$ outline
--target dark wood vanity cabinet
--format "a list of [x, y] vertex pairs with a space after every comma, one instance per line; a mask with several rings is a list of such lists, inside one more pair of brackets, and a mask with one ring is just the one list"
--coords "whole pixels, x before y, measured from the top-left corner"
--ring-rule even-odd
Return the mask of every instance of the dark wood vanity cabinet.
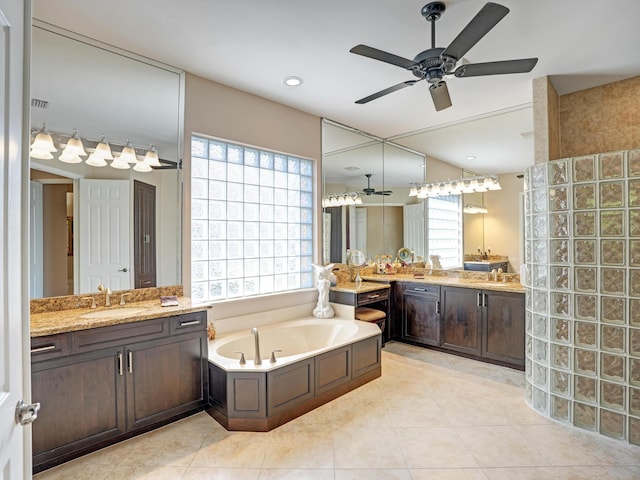
[[436, 346], [440, 346], [440, 287], [435, 285], [429, 285], [418, 283], [404, 283], [400, 286], [401, 292], [401, 304], [400, 339], [412, 343]]
[[441, 347], [475, 356], [480, 356], [481, 350], [482, 294], [479, 290], [444, 286], [441, 291], [442, 299], [442, 306], [443, 328], [441, 342]]
[[524, 368], [524, 349], [525, 317], [524, 295], [518, 293], [450, 287], [442, 287], [442, 313], [443, 320], [442, 347], [447, 349], [495, 361], [519, 368]]
[[506, 363], [524, 369], [525, 353], [525, 313], [524, 294], [507, 292], [491, 291], [483, 291], [484, 316], [482, 336], [482, 356], [488, 358]]
[[33, 425], [33, 463], [35, 473], [101, 447], [205, 407], [208, 399], [206, 312], [195, 312], [189, 314], [67, 333], [32, 339], [32, 399], [42, 405], [37, 421]]

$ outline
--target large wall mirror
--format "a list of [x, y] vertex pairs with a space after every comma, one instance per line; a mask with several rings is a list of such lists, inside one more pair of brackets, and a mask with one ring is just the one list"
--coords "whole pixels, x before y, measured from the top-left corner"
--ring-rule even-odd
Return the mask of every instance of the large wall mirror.
[[345, 262], [347, 249], [362, 250], [368, 258], [373, 259], [379, 255], [390, 255], [394, 258], [400, 248], [406, 247], [414, 251], [416, 256], [425, 256], [424, 203], [408, 195], [411, 184], [424, 182], [425, 168], [425, 159], [423, 155], [367, 134], [324, 119], [322, 136], [323, 164], [323, 199], [347, 193], [356, 193], [363, 203], [357, 205], [325, 206], [323, 210], [323, 262]]
[[[114, 290], [179, 284], [181, 267], [181, 175], [184, 72], [114, 48], [34, 19], [32, 33], [31, 79], [31, 130], [39, 130], [45, 122], [58, 148], [53, 159], [31, 159], [31, 298], [95, 292], [100, 282]], [[85, 163], [66, 163], [59, 160], [62, 145], [75, 130], [90, 148], [104, 135], [116, 151], [129, 140], [140, 157], [152, 145], [157, 149], [162, 166], [147, 172], [90, 166]], [[95, 222], [96, 215], [102, 216], [102, 229], [96, 231]], [[118, 209], [107, 202], [107, 197], [119, 199]]]

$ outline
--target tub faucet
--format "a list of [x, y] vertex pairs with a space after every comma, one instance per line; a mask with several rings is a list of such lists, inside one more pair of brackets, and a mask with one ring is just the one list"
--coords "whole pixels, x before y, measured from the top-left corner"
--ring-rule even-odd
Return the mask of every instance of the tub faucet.
[[257, 327], [253, 327], [255, 328], [252, 328], [251, 332], [254, 336], [255, 346], [254, 365], [261, 365], [262, 363], [259, 346], [259, 333]]

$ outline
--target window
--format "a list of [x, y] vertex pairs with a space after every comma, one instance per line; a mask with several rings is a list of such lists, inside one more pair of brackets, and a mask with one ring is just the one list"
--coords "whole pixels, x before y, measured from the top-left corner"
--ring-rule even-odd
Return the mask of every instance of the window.
[[458, 267], [462, 265], [461, 245], [462, 239], [462, 216], [460, 199], [461, 195], [450, 195], [446, 196], [432, 197], [428, 199], [427, 220], [427, 248], [430, 256], [435, 255], [440, 256], [440, 262], [443, 269]]
[[312, 263], [313, 247], [313, 163], [309, 160], [192, 135], [191, 155], [191, 217], [192, 259], [191, 264], [192, 298], [197, 301], [229, 299], [313, 287]]

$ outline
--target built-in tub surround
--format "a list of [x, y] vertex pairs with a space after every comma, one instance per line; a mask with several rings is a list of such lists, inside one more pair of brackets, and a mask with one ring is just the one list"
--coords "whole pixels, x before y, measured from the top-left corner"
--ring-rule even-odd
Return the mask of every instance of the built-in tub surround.
[[525, 172], [525, 252], [527, 269], [526, 334], [526, 399], [534, 409], [554, 419], [640, 446], [640, 149], [558, 160], [534, 165]]
[[259, 365], [253, 360], [255, 351], [255, 335], [247, 329], [218, 337], [209, 343], [209, 414], [229, 430], [268, 431], [380, 376], [381, 372], [381, 332], [375, 324], [342, 318], [321, 319], [309, 317], [272, 324], [258, 329], [263, 360]]

